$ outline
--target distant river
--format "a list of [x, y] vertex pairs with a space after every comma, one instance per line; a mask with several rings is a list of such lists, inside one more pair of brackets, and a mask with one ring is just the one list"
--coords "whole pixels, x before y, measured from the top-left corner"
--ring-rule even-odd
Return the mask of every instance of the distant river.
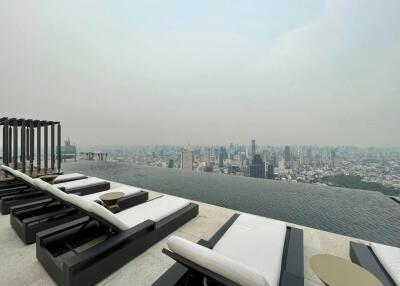
[[336, 233], [400, 247], [400, 205], [381, 193], [377, 192], [331, 187], [324, 187], [308, 184], [281, 182], [277, 181], [224, 175], [220, 175], [163, 168], [138, 166], [130, 163], [123, 163], [92, 161], [82, 161], [74, 163], [63, 163], [63, 172], [80, 172], [85, 174], [156, 191], [242, 211]]

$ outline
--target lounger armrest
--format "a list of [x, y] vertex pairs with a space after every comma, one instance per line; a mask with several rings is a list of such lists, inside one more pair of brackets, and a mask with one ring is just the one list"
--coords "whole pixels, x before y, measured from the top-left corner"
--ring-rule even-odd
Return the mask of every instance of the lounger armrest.
[[58, 189], [64, 192], [66, 192], [66, 188], [64, 187], [58, 187]]
[[71, 257], [67, 258], [63, 261], [64, 266], [72, 271], [75, 269], [81, 269], [86, 265], [90, 265], [90, 262], [95, 261], [101, 254], [106, 255], [112, 251], [112, 249], [118, 247], [119, 245], [127, 242], [127, 240], [134, 240], [141, 237], [145, 233], [152, 229], [154, 226], [154, 222], [150, 220], [146, 220], [146, 221], [138, 225], [120, 233], [93, 247], [89, 249]]
[[350, 257], [352, 262], [357, 264], [370, 272], [381, 281], [384, 286], [394, 286], [396, 285], [393, 280], [384, 268], [369, 246], [359, 243], [350, 241]]
[[177, 262], [176, 262], [153, 283], [152, 286], [173, 286], [178, 285], [178, 284], [188, 273], [188, 268], [181, 264]]
[[304, 277], [295, 275], [295, 274], [285, 271], [282, 274], [280, 284], [278, 285], [283, 286], [304, 286]]
[[204, 275], [206, 277], [208, 277], [226, 286], [240, 286], [239, 284], [226, 278], [203, 267], [179, 255], [164, 248], [162, 252], [182, 265], [190, 269], [200, 273]]
[[42, 244], [45, 239], [63, 232], [70, 229], [74, 228], [80, 225], [82, 225], [88, 222], [89, 221], [89, 217], [85, 217], [66, 223], [37, 233], [36, 236], [36, 243], [40, 245], [42, 245]]
[[[172, 286], [177, 285], [177, 284], [184, 276], [188, 274], [189, 269], [185, 266], [177, 262], [176, 262], [153, 283], [152, 286]], [[205, 247], [210, 248], [210, 244], [208, 240], [201, 239], [196, 243], [198, 244]]]
[[46, 198], [46, 199], [29, 203], [24, 204], [20, 205], [12, 206], [10, 209], [10, 213], [11, 215], [15, 213], [13, 212], [20, 211], [26, 209], [31, 209], [29, 208], [36, 207], [41, 205], [45, 205], [54, 200], [51, 198]]
[[300, 277], [304, 277], [304, 253], [303, 234], [303, 230], [291, 227], [290, 230], [290, 234], [288, 244], [286, 260], [286, 264], [285, 271], [293, 274]]
[[201, 239], [196, 243], [198, 244], [205, 247], [210, 248], [211, 248], [210, 242], [206, 240], [202, 239]]
[[237, 219], [240, 215], [241, 214], [236, 213], [217, 231], [208, 241], [209, 247], [207, 248], [213, 248], [217, 243], [223, 236], [226, 232], [232, 225]]

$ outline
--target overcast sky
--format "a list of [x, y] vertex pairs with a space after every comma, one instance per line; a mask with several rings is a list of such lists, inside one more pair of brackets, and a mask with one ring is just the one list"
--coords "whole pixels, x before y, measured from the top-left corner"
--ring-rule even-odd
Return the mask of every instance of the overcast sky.
[[321, 1], [316, 0], [296, 1], [220, 1], [216, 0], [188, 1], [96, 1], [48, 0], [34, 1], [0, 0], [0, 116], [21, 117], [62, 121], [64, 136], [79, 144], [131, 145], [152, 144], [175, 144], [248, 143], [254, 137], [258, 144], [316, 144], [325, 145], [400, 146], [400, 0], [353, 1], [343, 0]]

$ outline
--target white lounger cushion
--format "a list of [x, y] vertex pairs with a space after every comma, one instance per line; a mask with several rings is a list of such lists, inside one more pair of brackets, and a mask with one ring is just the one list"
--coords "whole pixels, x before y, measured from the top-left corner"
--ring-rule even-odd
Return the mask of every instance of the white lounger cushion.
[[1, 167], [2, 171], [3, 170], [10, 174], [17, 179], [18, 179], [30, 185], [33, 185], [33, 179], [29, 176], [17, 170], [14, 170], [13, 168], [3, 165]]
[[62, 200], [67, 200], [67, 194], [54, 186], [38, 178], [33, 180], [33, 186], [34, 186], [38, 189], [42, 190], [42, 191], [50, 193], [54, 196]]
[[106, 182], [105, 180], [94, 177], [90, 177], [84, 179], [67, 182], [55, 184], [53, 184], [54, 187], [59, 188], [63, 188], [67, 191], [71, 191], [82, 188], [86, 187], [95, 186]]
[[157, 222], [190, 204], [190, 201], [172, 196], [164, 196], [128, 209], [116, 214], [114, 214], [104, 207], [99, 204], [82, 198], [82, 197], [72, 194], [68, 194], [68, 201], [82, 209], [94, 214], [108, 222], [121, 230], [126, 230], [139, 224], [147, 220], [151, 220]]
[[382, 265], [397, 285], [400, 285], [400, 248], [374, 243], [373, 244], [372, 242], [371, 247], [374, 253], [377, 257]]
[[243, 264], [239, 261], [236, 261], [207, 248], [194, 243], [185, 239], [175, 236], [171, 236], [167, 242], [169, 249], [175, 253], [209, 270], [233, 281], [241, 285], [252, 286], [269, 286], [267, 280], [259, 273], [255, 270]]
[[68, 174], [65, 174], [57, 176], [55, 180], [54, 179], [53, 184], [56, 184], [60, 182], [61, 181], [69, 181], [73, 180], [82, 179], [86, 178], [87, 176], [84, 175], [79, 173], [72, 173]]
[[92, 201], [100, 200], [100, 196], [106, 193], [113, 192], [120, 192], [124, 193], [124, 196], [127, 196], [135, 194], [143, 190], [141, 189], [136, 187], [126, 186], [123, 186], [119, 187], [104, 191], [91, 194], [83, 196], [81, 197], [87, 200]]
[[164, 195], [164, 196], [157, 198], [147, 202], [125, 210], [120, 212], [115, 215], [122, 221], [130, 228], [143, 222], [149, 219], [155, 222], [159, 222], [159, 221], [181, 209], [182, 209], [190, 204], [190, 201], [182, 198], [172, 196]]
[[287, 227], [285, 223], [278, 221], [258, 216], [246, 214], [241, 214], [231, 227], [227, 231], [214, 247], [213, 251], [239, 262], [239, 261], [263, 275], [271, 286], [278, 286], [280, 278], [282, 258], [286, 234]]

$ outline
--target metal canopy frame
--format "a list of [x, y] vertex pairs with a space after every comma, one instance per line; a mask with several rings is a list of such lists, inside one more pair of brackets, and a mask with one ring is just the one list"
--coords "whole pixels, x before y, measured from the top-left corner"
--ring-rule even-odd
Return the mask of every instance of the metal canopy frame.
[[[0, 121], [3, 131], [3, 143], [2, 163], [15, 169], [22, 169], [22, 173], [28, 171], [32, 174], [35, 167], [37, 168], [37, 172], [46, 174], [49, 172], [61, 172], [61, 164], [62, 160], [61, 151], [61, 125], [59, 121], [52, 121], [16, 118], [1, 117]], [[49, 154], [49, 133], [48, 128], [50, 125], [50, 169], [48, 168]], [[36, 167], [34, 164], [36, 161]], [[43, 170], [42, 168], [43, 161]]]

